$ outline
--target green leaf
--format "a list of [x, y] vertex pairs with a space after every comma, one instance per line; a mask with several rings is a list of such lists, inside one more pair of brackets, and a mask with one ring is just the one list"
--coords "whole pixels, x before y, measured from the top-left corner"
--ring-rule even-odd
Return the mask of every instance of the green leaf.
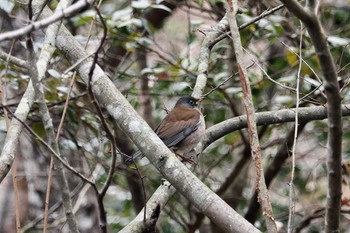
[[162, 4], [155, 4], [151, 6], [151, 8], [160, 9], [161, 9], [170, 13], [172, 12], [172, 10], [166, 6]]
[[341, 46], [345, 46], [349, 44], [350, 40], [346, 38], [342, 38], [335, 36], [328, 36], [327, 40], [332, 46], [336, 47]]
[[39, 135], [39, 137], [44, 138], [46, 134], [45, 128], [44, 127], [42, 123], [35, 123], [31, 125], [31, 127], [35, 133]]
[[126, 8], [125, 8], [121, 10], [115, 11], [112, 16], [112, 21], [118, 21], [123, 20], [121, 21], [129, 20], [132, 16], [132, 8], [128, 7]]
[[46, 71], [53, 77], [56, 78], [60, 78], [61, 74], [57, 71], [53, 69], [50, 69]]
[[0, 9], [1, 9], [8, 13], [12, 13], [11, 12], [13, 9], [15, 5], [12, 1], [6, 0], [1, 0], [0, 3]]
[[151, 6], [151, 3], [150, 2], [145, 0], [140, 0], [142, 1], [132, 1], [131, 6], [136, 9], [145, 9]]
[[229, 134], [224, 137], [224, 140], [226, 144], [230, 145], [234, 145], [238, 142], [236, 141], [239, 141], [240, 136], [237, 130], [236, 132], [232, 133]]
[[[286, 58], [288, 63], [292, 66], [296, 66], [298, 63], [299, 59], [295, 52], [294, 50], [294, 52], [290, 50], [287, 50], [286, 53]], [[291, 49], [293, 49], [292, 46]]]

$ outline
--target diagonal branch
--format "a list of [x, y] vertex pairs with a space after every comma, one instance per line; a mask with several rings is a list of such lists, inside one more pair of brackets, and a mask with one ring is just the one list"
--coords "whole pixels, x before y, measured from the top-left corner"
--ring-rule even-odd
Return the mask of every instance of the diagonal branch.
[[[148, 218], [149, 220], [151, 215], [158, 205], [159, 205], [161, 209], [165, 206], [167, 202], [170, 198], [176, 191], [176, 190], [169, 182], [164, 180], [158, 188], [153, 194], [145, 206], [147, 206], [146, 211], [147, 220]], [[143, 232], [152, 222], [148, 220], [144, 223], [144, 209], [142, 209], [136, 217], [127, 226], [122, 229], [119, 233], [130, 233]]]
[[96, 1], [94, 0], [81, 0], [67, 8], [49, 16], [49, 17], [43, 19], [35, 22], [33, 22], [24, 27], [11, 31], [0, 34], [0, 41], [12, 39], [20, 37], [25, 35], [31, 32], [47, 26], [64, 18], [67, 18], [73, 16], [78, 13], [83, 9], [91, 5]]
[[[38, 77], [33, 77], [37, 83], [36, 86], [41, 85], [40, 81], [44, 79], [48, 66], [50, 60], [52, 56], [55, 51], [55, 39], [62, 21], [58, 21], [48, 26], [45, 35], [44, 43], [40, 53], [36, 64], [37, 72]], [[46, 192], [45, 204], [44, 227], [43, 233], [47, 233], [48, 214], [50, 199], [52, 179], [53, 173], [53, 169], [55, 161], [54, 160], [54, 156], [51, 156], [49, 168], [48, 181]], [[44, 99], [39, 104], [39, 108], [42, 112], [42, 116], [47, 115], [48, 119], [52, 120], [47, 109], [46, 102], [44, 97], [42, 92], [40, 97]], [[56, 13], [61, 11], [72, 3], [72, 0], [62, 0], [59, 4], [55, 10]], [[55, 135], [52, 124], [48, 130], [49, 137], [51, 141], [51, 146], [54, 145], [58, 148], [58, 139], [54, 140], [50, 137]], [[39, 86], [34, 89], [38, 92]], [[39, 3], [42, 4], [42, 2]]]
[[1, 183], [10, 170], [15, 157], [17, 151], [17, 147], [19, 140], [19, 138], [23, 128], [23, 126], [19, 120], [24, 121], [26, 120], [31, 107], [34, 101], [34, 91], [33, 86], [31, 81], [30, 81], [26, 90], [14, 114], [18, 119], [12, 119], [5, 139], [4, 146], [1, 153], [0, 160], [0, 183]]
[[[59, 156], [60, 156], [59, 148], [58, 144], [55, 140], [55, 133], [52, 119], [49, 112], [48, 108], [46, 104], [44, 89], [38, 77], [38, 71], [36, 65], [36, 58], [32, 43], [29, 37], [27, 40], [27, 46], [29, 53], [29, 58], [30, 64], [32, 68], [28, 70], [33, 84], [35, 93], [35, 97], [38, 101], [39, 111], [45, 130], [48, 142], [48, 143]], [[61, 192], [62, 200], [64, 207], [65, 213], [70, 231], [75, 233], [79, 232], [77, 224], [75, 220], [73, 211], [72, 210], [72, 201], [69, 194], [69, 189], [67, 177], [62, 165], [57, 159], [54, 163], [57, 167], [57, 172], [58, 174], [57, 179], [61, 188]]]

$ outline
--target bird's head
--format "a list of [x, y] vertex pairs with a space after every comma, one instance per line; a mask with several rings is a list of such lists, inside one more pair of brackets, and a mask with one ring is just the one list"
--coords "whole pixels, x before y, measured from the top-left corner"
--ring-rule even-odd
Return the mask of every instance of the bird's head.
[[191, 96], [184, 96], [186, 97], [181, 97], [176, 103], [175, 107], [177, 106], [181, 106], [192, 109], [199, 109], [199, 103], [204, 99], [200, 98], [195, 98]]

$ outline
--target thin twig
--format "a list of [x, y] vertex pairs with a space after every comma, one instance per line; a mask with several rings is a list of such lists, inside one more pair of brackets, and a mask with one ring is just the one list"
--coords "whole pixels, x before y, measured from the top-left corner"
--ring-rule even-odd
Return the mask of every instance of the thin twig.
[[[235, 72], [237, 73], [233, 74], [226, 79], [217, 86], [213, 88], [213, 89], [206, 93], [207, 94], [202, 95], [202, 98], [206, 98], [213, 92], [222, 86], [228, 81], [232, 78], [238, 75], [239, 73], [240, 72]], [[246, 69], [249, 69], [254, 66], [255, 63], [252, 63], [252, 64], [246, 67]]]
[[[38, 228], [43, 228], [44, 226], [38, 224], [44, 219], [44, 214], [39, 214], [36, 218], [27, 223], [23, 227], [22, 232], [27, 232], [34, 228], [36, 225], [37, 227]], [[78, 194], [80, 194], [81, 193], [82, 185], [86, 184], [84, 183], [86, 182], [82, 181], [70, 192], [70, 197], [73, 198]], [[50, 208], [48, 212], [50, 214], [51, 214], [55, 211], [62, 206], [62, 202], [55, 202]], [[76, 210], [73, 212], [76, 213]]]
[[61, 162], [63, 166], [73, 173], [86, 182], [92, 185], [94, 185], [94, 182], [89, 179], [68, 164], [65, 159], [64, 159], [58, 154], [56, 152], [50, 145], [46, 142], [37, 134], [24, 122], [20, 119], [5, 106], [2, 108], [5, 108], [12, 117], [21, 123], [26, 130], [37, 140], [44, 146]]
[[[282, 44], [287, 47], [289, 51], [295, 54], [299, 59], [299, 63], [304, 63], [312, 72], [313, 73], [320, 84], [321, 87], [323, 84], [322, 80], [319, 77], [313, 68], [297, 53], [291, 48], [286, 43], [279, 39]], [[321, 94], [325, 97], [326, 97], [324, 93]], [[301, 51], [300, 47], [299, 50]]]
[[303, 34], [302, 23], [300, 20], [300, 31], [299, 52], [300, 54], [298, 55], [299, 59], [299, 64], [297, 74], [296, 93], [295, 122], [294, 127], [295, 125], [294, 134], [294, 138], [292, 150], [292, 160], [291, 175], [289, 185], [289, 208], [288, 225], [287, 230], [288, 228], [288, 233], [292, 233], [294, 228], [294, 224], [295, 204], [294, 186], [295, 168], [295, 160], [296, 148], [298, 132], [299, 122], [298, 123], [299, 101], [299, 95], [301, 74], [302, 62], [302, 46]]
[[[76, 68], [79, 64], [83, 62], [90, 57], [95, 54], [95, 52], [91, 52], [93, 53], [90, 53], [80, 59], [64, 71], [62, 74], [65, 74], [71, 71]], [[90, 40], [87, 40], [84, 47], [86, 50], [87, 45], [89, 41]], [[90, 27], [89, 34], [91, 30], [91, 29]]]
[[143, 221], [146, 222], [146, 218], [147, 206], [147, 199], [144, 182], [144, 177], [140, 172], [135, 161], [133, 161], [134, 167], [135, 165], [135, 171], [136, 169], [139, 179], [140, 179], [143, 192], [144, 204], [144, 216]]
[[319, 19], [315, 13], [315, 1], [308, 1], [305, 7], [295, 0], [281, 0], [282, 3], [297, 17], [301, 20], [306, 27], [315, 49], [322, 72], [324, 81], [325, 91], [327, 99], [328, 119], [328, 125], [327, 176], [328, 182], [325, 224], [325, 232], [339, 232], [340, 216], [340, 207], [342, 191], [341, 188], [342, 176], [341, 172], [342, 150], [342, 140], [341, 140], [343, 133], [342, 125], [341, 104], [342, 99], [339, 92], [339, 84], [337, 79], [337, 75], [335, 63], [327, 42], [327, 39]]
[[[49, 60], [51, 59], [53, 54], [55, 50], [55, 40], [62, 22], [63, 21], [59, 21], [48, 26], [45, 36], [44, 44], [42, 49], [38, 60], [36, 65], [38, 77], [34, 79], [33, 77], [34, 89], [35, 91], [40, 98], [39, 106], [39, 110], [41, 113], [43, 119], [51, 119], [45, 100], [44, 93], [39, 93], [40, 87], [37, 85], [41, 86], [40, 80], [43, 80], [48, 67]], [[43, 232], [46, 233], [48, 226], [48, 213], [50, 201], [51, 187], [53, 174], [53, 170], [55, 162], [54, 160], [54, 156], [51, 156], [50, 160], [48, 177], [45, 201], [44, 228]], [[53, 125], [47, 123], [48, 121], [43, 121], [48, 136], [49, 142], [55, 149], [59, 155], [58, 144], [58, 137], [56, 137], [53, 129]], [[72, 3], [72, 0], [66, 0], [60, 2], [56, 8], [54, 13], [61, 12], [65, 8]], [[40, 15], [47, 4], [47, 0], [40, 8], [39, 13], [36, 14], [36, 20]], [[59, 171], [59, 179], [65, 180], [65, 176], [64, 172]], [[71, 203], [64, 206], [70, 208], [71, 208]], [[69, 194], [63, 194], [64, 196], [69, 198]], [[58, 165], [58, 169], [60, 169], [60, 165]], [[63, 181], [65, 186], [66, 182]], [[60, 127], [58, 133], [60, 133]]]
[[[114, 172], [116, 159], [116, 155], [117, 147], [115, 143], [115, 139], [113, 134], [109, 128], [107, 123], [104, 118], [102, 111], [102, 110], [99, 105], [93, 94], [92, 89], [91, 82], [90, 84], [89, 91], [91, 96], [94, 98], [93, 103], [94, 104], [100, 118], [103, 127], [112, 145], [112, 162], [109, 171], [107, 179], [101, 191], [100, 190], [100, 194], [103, 198], [111, 182], [112, 176]], [[92, 64], [96, 64], [98, 57], [98, 53], [102, 48], [107, 35], [107, 27], [103, 18], [98, 8], [96, 6], [95, 9], [100, 19], [103, 26], [103, 35], [99, 46], [95, 54], [94, 59], [95, 62]], [[94, 72], [91, 72], [91, 76], [92, 74]]]
[[243, 50], [248, 54], [250, 58], [258, 67], [264, 74], [268, 79], [269, 80], [274, 83], [283, 88], [293, 91], [295, 91], [295, 89], [282, 84], [283, 83], [280, 83], [270, 77], [270, 76], [266, 71], [266, 70], [262, 68], [262, 67], [259, 63], [259, 62], [255, 60], [251, 53], [246, 49], [242, 47]]
[[99, 104], [93, 93], [92, 86], [91, 81], [92, 83], [92, 78], [94, 70], [96, 66], [99, 52], [102, 48], [107, 36], [107, 27], [103, 18], [97, 6], [95, 9], [96, 13], [100, 19], [103, 26], [103, 34], [99, 45], [95, 52], [93, 57], [93, 61], [89, 71], [88, 78], [89, 76], [88, 85], [88, 91], [93, 104], [97, 111], [100, 121], [105, 132], [111, 143], [112, 147], [111, 151], [112, 155], [112, 161], [109, 169], [107, 178], [100, 192], [96, 188], [95, 190], [97, 197], [98, 205], [99, 209], [100, 227], [103, 232], [107, 232], [107, 218], [103, 202], [104, 197], [111, 183], [115, 168], [116, 159], [117, 155], [117, 148], [114, 136], [108, 126], [107, 122], [106, 122]]
[[[258, 16], [257, 16], [248, 22], [239, 26], [239, 30], [241, 30], [249, 26], [266, 17], [283, 8], [285, 6], [282, 4], [280, 5], [275, 7], [269, 10], [264, 11], [263, 13]], [[213, 45], [217, 43], [227, 37], [229, 37], [230, 33], [231, 32], [223, 31], [223, 33], [212, 41], [212, 43]]]

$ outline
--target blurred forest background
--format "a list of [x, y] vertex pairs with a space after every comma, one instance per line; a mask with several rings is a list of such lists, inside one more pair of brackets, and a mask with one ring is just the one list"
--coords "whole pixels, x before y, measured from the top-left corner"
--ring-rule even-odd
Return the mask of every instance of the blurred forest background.
[[[156, 126], [179, 97], [190, 94], [196, 81], [200, 49], [204, 37], [223, 17], [226, 11], [223, 1], [213, 0], [181, 1], [145, 1], [105, 0], [96, 2], [107, 28], [107, 36], [98, 55], [98, 63], [121, 92], [152, 128]], [[274, 111], [296, 107], [296, 88], [300, 53], [304, 61], [301, 65], [299, 89], [301, 107], [325, 106], [326, 100], [320, 66], [310, 37], [298, 19], [282, 6], [253, 23], [254, 18], [280, 5], [278, 1], [239, 1], [240, 12], [237, 16], [238, 25], [249, 24], [240, 31], [246, 64], [251, 65], [248, 69], [256, 112]], [[86, 85], [78, 76], [74, 77], [72, 65], [57, 49], [51, 58], [43, 80], [45, 99], [57, 134], [68, 93], [70, 94], [66, 115], [58, 140], [61, 153], [69, 164], [86, 177], [94, 177], [97, 188], [102, 189], [112, 162], [111, 144], [101, 122]], [[17, 186], [15, 191], [13, 184], [13, 171], [4, 178], [0, 185], [0, 232], [43, 232], [44, 209], [51, 155], [47, 148], [25, 128], [17, 145], [16, 159], [12, 166], [16, 171]], [[266, 231], [255, 193], [255, 170], [251, 158], [247, 131], [243, 129], [228, 134], [214, 142], [201, 153], [193, 173], [240, 214], [262, 231]], [[327, 191], [327, 119], [299, 123], [294, 184], [295, 205], [294, 232], [324, 232], [324, 213]], [[137, 162], [137, 167], [124, 165], [125, 156], [118, 154], [114, 172], [106, 194], [103, 199], [109, 232], [118, 232], [134, 219], [144, 205], [144, 191], [147, 200], [161, 183], [162, 176], [145, 158]], [[291, 169], [291, 151], [294, 135], [294, 122], [267, 124], [258, 127], [265, 173], [275, 219], [280, 232], [285, 232], [287, 228], [289, 205], [289, 185]], [[207, 128], [225, 120], [245, 114], [242, 107], [242, 90], [236, 67], [232, 43], [227, 36], [216, 43], [211, 50], [205, 94], [233, 75], [228, 81], [213, 92], [202, 102]], [[317, 13], [327, 37], [329, 47], [336, 65], [342, 103], [347, 104], [350, 98], [349, 84], [350, 80], [350, 8], [348, 0], [327, 0], [318, 2]], [[30, 64], [24, 36], [15, 39], [0, 41], [0, 67], [2, 106], [7, 106], [8, 111], [14, 112], [28, 85]], [[221, 232], [216, 226], [179, 193], [175, 193], [162, 210], [157, 223], [157, 231], [165, 233], [180, 232]], [[98, 206], [92, 186], [65, 168], [75, 216], [80, 232], [100, 232]], [[88, 8], [71, 17], [64, 18], [63, 24], [86, 49], [89, 54], [93, 53], [99, 45], [104, 33], [103, 25], [94, 8]], [[350, 218], [350, 123], [347, 117], [343, 117], [343, 148], [343, 177], [340, 226], [341, 232], [349, 232]], [[0, 34], [22, 27], [28, 23], [28, 10], [21, 3], [7, 0], [0, 0]], [[63, 188], [56, 179], [57, 167], [54, 171], [49, 205], [48, 232], [69, 232], [60, 195]], [[104, 110], [104, 117], [115, 137], [117, 146], [123, 153], [130, 155], [136, 148]], [[46, 141], [47, 135], [39, 113], [39, 104], [35, 101], [25, 122], [37, 134]], [[45, 29], [32, 32], [34, 50], [38, 55], [43, 47]], [[2, 110], [0, 121], [0, 144], [3, 145], [7, 132], [7, 120], [13, 117]], [[42, 1], [53, 10], [57, 7], [58, 0]], [[7, 61], [7, 53], [25, 62]], [[17, 212], [20, 231], [16, 230], [16, 203], [19, 207]]]

